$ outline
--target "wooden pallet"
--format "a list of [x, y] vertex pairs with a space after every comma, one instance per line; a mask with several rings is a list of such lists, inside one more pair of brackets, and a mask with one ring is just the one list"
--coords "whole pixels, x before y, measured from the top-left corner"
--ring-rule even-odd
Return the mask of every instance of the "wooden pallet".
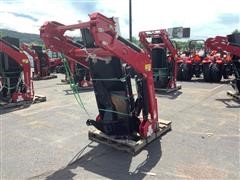
[[238, 94], [231, 92], [233, 91], [227, 91], [227, 95], [233, 97], [235, 100], [240, 101], [240, 95], [236, 95]]
[[26, 107], [30, 106], [32, 104], [43, 102], [47, 101], [46, 100], [46, 96], [39, 95], [35, 95], [32, 101], [23, 101], [11, 103], [3, 102], [0, 103], [0, 110], [13, 108], [12, 110], [25, 108]]
[[90, 140], [103, 144], [107, 145], [119, 150], [126, 151], [133, 154], [137, 154], [139, 152], [150, 143], [158, 138], [162, 136], [166, 133], [171, 130], [171, 121], [159, 120], [159, 131], [155, 133], [154, 133], [149, 137], [145, 139], [141, 139], [137, 141], [131, 140], [127, 140], [115, 139], [111, 136], [108, 136], [98, 130], [93, 130], [89, 131], [88, 135]]
[[176, 88], [165, 88], [167, 89], [159, 88], [155, 88], [155, 91], [158, 93], [168, 93], [166, 94], [174, 92], [181, 89], [182, 88], [181, 85], [177, 85]]
[[35, 95], [33, 100], [33, 104], [37, 103], [44, 102], [47, 100], [46, 96], [40, 95]]
[[37, 81], [40, 80], [45, 80], [57, 78], [57, 75], [48, 75], [50, 76], [38, 77], [34, 77], [31, 79]]
[[70, 83], [69, 80], [63, 79], [61, 79], [61, 82], [65, 84], [69, 84]]

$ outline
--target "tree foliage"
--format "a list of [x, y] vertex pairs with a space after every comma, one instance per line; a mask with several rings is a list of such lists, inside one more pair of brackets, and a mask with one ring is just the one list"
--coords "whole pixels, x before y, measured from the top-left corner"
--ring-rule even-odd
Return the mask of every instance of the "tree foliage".
[[240, 34], [240, 30], [239, 29], [235, 29], [232, 33], [233, 34]]
[[0, 30], [0, 37], [1, 39], [4, 35], [3, 31]]
[[43, 45], [43, 44], [42, 40], [41, 40], [39, 35], [37, 34], [23, 33], [15, 31], [4, 29], [0, 29], [0, 36], [7, 36], [14, 37], [19, 39], [22, 44], [22, 42], [27, 43], [34, 43], [38, 45]]

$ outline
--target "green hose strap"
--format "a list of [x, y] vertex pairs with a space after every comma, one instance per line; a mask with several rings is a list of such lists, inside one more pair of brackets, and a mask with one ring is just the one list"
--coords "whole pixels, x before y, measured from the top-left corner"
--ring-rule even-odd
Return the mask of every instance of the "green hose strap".
[[3, 85], [3, 88], [5, 88], [9, 90], [15, 89], [17, 86], [8, 87], [8, 86]]
[[84, 110], [88, 116], [89, 118], [90, 116], [90, 115], [84, 105], [82, 100], [81, 99], [81, 98], [78, 91], [78, 85], [75, 83], [72, 72], [71, 72], [69, 64], [64, 55], [63, 56], [63, 63], [66, 73], [67, 79], [69, 80], [70, 86], [70, 87], [72, 90], [75, 98], [80, 107], [84, 109]]
[[126, 80], [125, 76], [124, 78], [111, 78], [105, 79], [93, 78], [92, 81], [116, 81], [125, 82]]
[[114, 113], [127, 116], [132, 116], [130, 114], [124, 113], [117, 111], [112, 110], [102, 109], [99, 108], [100, 111], [102, 111]]

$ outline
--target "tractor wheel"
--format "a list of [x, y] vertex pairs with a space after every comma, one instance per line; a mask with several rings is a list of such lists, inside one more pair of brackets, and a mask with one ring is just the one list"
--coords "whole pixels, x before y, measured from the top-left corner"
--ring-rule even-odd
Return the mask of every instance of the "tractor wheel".
[[197, 78], [200, 78], [202, 71], [201, 67], [202, 69], [201, 65], [197, 64], [195, 64], [194, 69], [194, 73]]
[[231, 67], [230, 65], [224, 65], [223, 64], [222, 73], [224, 79], [229, 79], [230, 74], [231, 76], [231, 70], [232, 72]]
[[228, 73], [224, 70], [222, 74], [224, 79], [229, 79], [229, 77]]
[[181, 63], [177, 65], [177, 79], [178, 81], [182, 81], [183, 80], [182, 75], [182, 69], [183, 63]]
[[59, 74], [59, 66], [56, 66], [55, 70], [57, 74], [58, 72]]
[[185, 81], [190, 81], [192, 77], [192, 65], [188, 64], [186, 64], [184, 63], [182, 67], [182, 79]]
[[240, 79], [236, 80], [236, 86], [237, 90], [236, 88], [236, 94], [239, 95], [240, 95], [240, 80], [238, 80]]
[[211, 77], [213, 82], [220, 82], [222, 78], [222, 75], [220, 66], [218, 64], [214, 63], [213, 65], [212, 63], [211, 72]]
[[210, 71], [211, 67], [209, 62], [208, 64], [203, 64], [203, 75], [205, 82], [211, 82], [212, 80], [210, 75]]

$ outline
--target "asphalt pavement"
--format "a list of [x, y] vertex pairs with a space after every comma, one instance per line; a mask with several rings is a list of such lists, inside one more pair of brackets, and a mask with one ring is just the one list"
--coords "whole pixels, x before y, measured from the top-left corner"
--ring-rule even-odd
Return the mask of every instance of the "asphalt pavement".
[[76, 101], [70, 89], [69, 85], [60, 83], [64, 76], [58, 74], [58, 78], [54, 79], [34, 82], [35, 94], [47, 95], [47, 102], [32, 105], [27, 108], [2, 114], [0, 118], [1, 153], [0, 160], [1, 164], [0, 173], [1, 180], [31, 179], [63, 180], [68, 179], [188, 179], [240, 179], [240, 104], [234, 101], [226, 95], [227, 90], [232, 90], [227, 81], [220, 83], [206, 83], [200, 80], [194, 80], [190, 82], [178, 82], [183, 86], [180, 91], [167, 95], [157, 95], [159, 112], [159, 118], [172, 121], [172, 131], [152, 143], [135, 156], [88, 140], [88, 128], [85, 123], [88, 118], [95, 118], [97, 111], [96, 102], [93, 91], [81, 91], [79, 94], [87, 112]]

